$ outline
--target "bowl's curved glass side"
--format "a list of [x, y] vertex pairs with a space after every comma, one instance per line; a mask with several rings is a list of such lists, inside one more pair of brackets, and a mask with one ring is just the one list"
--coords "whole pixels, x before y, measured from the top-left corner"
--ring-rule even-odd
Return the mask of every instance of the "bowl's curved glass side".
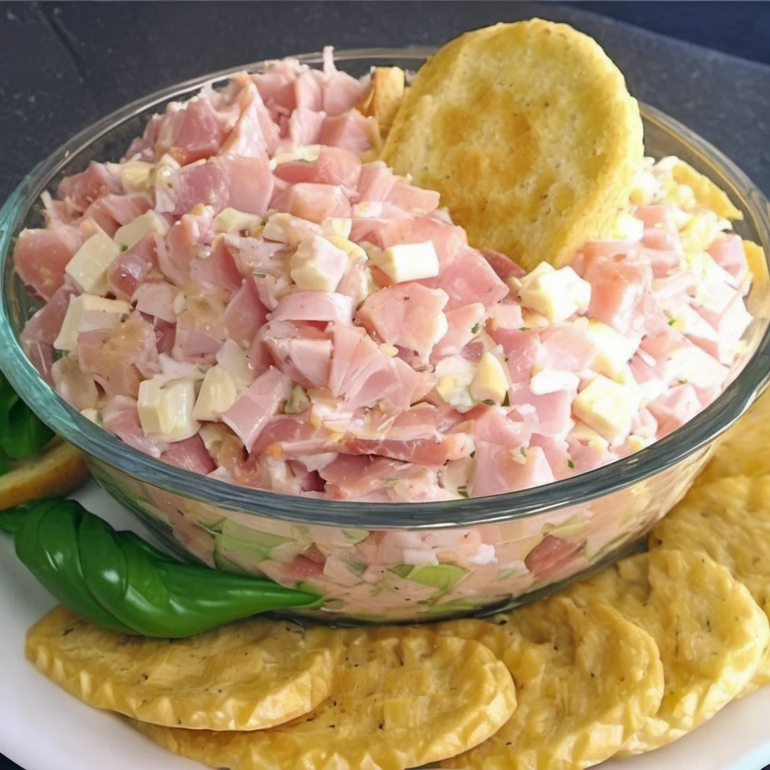
[[709, 450], [704, 449], [653, 477], [602, 498], [526, 519], [469, 527], [426, 530], [346, 528], [281, 521], [273, 517], [235, 512], [169, 492], [134, 478], [94, 457], [88, 461], [95, 478], [107, 491], [137, 515], [164, 546], [183, 558], [191, 556], [212, 568], [269, 578], [288, 587], [302, 587], [327, 597], [323, 610], [297, 613], [321, 619], [366, 622], [424, 621], [490, 611], [523, 603], [533, 595], [576, 578], [629, 549], [682, 497], [708, 458]]

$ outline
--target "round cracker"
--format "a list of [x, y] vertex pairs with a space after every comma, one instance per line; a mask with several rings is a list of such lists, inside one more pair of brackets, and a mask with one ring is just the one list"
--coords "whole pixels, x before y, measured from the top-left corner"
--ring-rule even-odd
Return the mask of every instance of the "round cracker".
[[728, 430], [719, 442], [712, 458], [701, 477], [696, 482], [696, 488], [705, 481], [719, 478], [743, 475], [748, 476], [760, 476], [770, 473], [770, 409], [770, 391], [766, 391], [738, 421], [735, 425]]
[[182, 726], [196, 730], [253, 730], [274, 726], [310, 712], [330, 691], [334, 666], [342, 647], [338, 635], [326, 628], [306, 630], [293, 623], [257, 618], [231, 624], [181, 641], [121, 635], [82, 620], [60, 605], [43, 617], [27, 633], [26, 654], [42, 673], [86, 703], [160, 725]]
[[56, 437], [38, 457], [26, 460], [12, 461], [10, 469], [7, 473], [0, 475], [0, 511], [4, 510], [34, 499], [53, 496], [64, 496], [84, 482], [88, 476], [88, 470], [83, 455], [71, 445]]
[[481, 644], [456, 638], [440, 638], [429, 629], [355, 629], [345, 636], [349, 640], [337, 670], [333, 690], [329, 698], [309, 715], [270, 730], [247, 733], [216, 733], [167, 728], [137, 723], [138, 728], [161, 745], [181, 755], [214, 767], [226, 767], [232, 770], [274, 770], [280, 768], [355, 770], [366, 767], [381, 770], [401, 770], [437, 761], [470, 748], [491, 736], [512, 714], [516, 705], [514, 685], [503, 663]]
[[[766, 557], [770, 551], [770, 477], [757, 477], [738, 476], [719, 480], [693, 488], [677, 506], [653, 528], [649, 538], [650, 548], [678, 549], [706, 554], [729, 569], [735, 578], [747, 587], [758, 604], [770, 615], [770, 560]], [[767, 646], [753, 683], [759, 685], [770, 684], [770, 646]]]
[[363, 115], [377, 118], [380, 134], [382, 138], [386, 137], [392, 125], [405, 90], [405, 71], [398, 67], [376, 67], [372, 72], [369, 86], [355, 106]]
[[479, 640], [505, 662], [517, 685], [518, 708], [509, 721], [489, 740], [464, 754], [441, 764], [446, 767], [522, 770], [545, 768], [552, 770], [580, 770], [608, 759], [657, 711], [663, 692], [663, 672], [655, 642], [650, 635], [628, 621], [610, 607], [599, 604], [580, 609], [561, 596], [534, 604], [497, 619], [495, 623], [470, 620], [444, 623], [442, 632]]
[[743, 213], [735, 207], [726, 193], [707, 177], [679, 158], [669, 157], [673, 181], [678, 185], [687, 185], [692, 191], [696, 207], [713, 211], [720, 217], [728, 219], [739, 220], [743, 219]]
[[659, 709], [624, 746], [618, 755], [627, 756], [648, 751], [670, 743], [709, 719], [742, 691], [754, 676], [770, 634], [767, 618], [744, 586], [734, 579], [728, 570], [704, 554], [662, 549], [623, 559], [588, 580], [570, 586], [565, 593], [581, 605], [602, 601], [616, 608], [625, 617], [648, 632], [658, 644], [664, 673], [665, 692]]
[[421, 67], [401, 103], [380, 157], [399, 174], [412, 174], [416, 185], [439, 191], [454, 220], [467, 230], [470, 244], [502, 252], [529, 271], [543, 260], [555, 265], [565, 264], [588, 239], [610, 236], [618, 211], [627, 207], [630, 188], [643, 158], [643, 135], [638, 103], [628, 93], [623, 75], [594, 40], [566, 25], [534, 19], [510, 24], [500, 24], [464, 34], [447, 44]]

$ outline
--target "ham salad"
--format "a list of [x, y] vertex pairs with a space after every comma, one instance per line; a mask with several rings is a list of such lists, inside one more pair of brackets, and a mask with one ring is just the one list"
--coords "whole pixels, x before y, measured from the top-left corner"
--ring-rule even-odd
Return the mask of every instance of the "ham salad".
[[22, 342], [38, 369], [69, 404], [129, 445], [165, 462], [228, 482], [286, 494], [338, 500], [420, 502], [493, 495], [540, 485], [594, 469], [645, 447], [688, 421], [720, 394], [742, 360], [742, 337], [751, 319], [744, 302], [751, 280], [741, 240], [713, 211], [697, 207], [692, 190], [673, 181], [672, 158], [644, 163], [612, 239], [586, 243], [567, 265], [556, 269], [545, 262], [528, 274], [502, 254], [472, 247], [441, 204], [438, 193], [418, 188], [376, 159], [378, 125], [354, 109], [369, 83], [336, 70], [329, 51], [322, 71], [289, 60], [273, 63], [261, 74], [236, 74], [222, 91], [210, 89], [153, 117], [119, 163], [95, 163], [60, 183], [55, 197], [44, 195], [45, 228], [21, 231], [13, 253], [17, 274], [46, 303], [26, 325]]

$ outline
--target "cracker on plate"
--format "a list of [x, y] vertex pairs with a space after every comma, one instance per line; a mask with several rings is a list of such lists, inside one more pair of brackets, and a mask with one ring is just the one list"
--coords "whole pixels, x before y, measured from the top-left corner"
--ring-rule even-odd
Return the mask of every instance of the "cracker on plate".
[[[751, 477], [739, 476], [720, 479], [694, 487], [682, 501], [653, 528], [649, 538], [650, 548], [679, 549], [707, 555], [730, 570], [734, 577], [748, 588], [757, 603], [770, 615], [770, 493], [770, 476]], [[770, 684], [770, 647], [767, 646], [752, 685]], [[761, 456], [768, 454], [755, 445], [755, 453]], [[770, 405], [766, 394], [765, 403]]]
[[226, 767], [232, 770], [272, 770], [286, 768], [353, 770], [400, 770], [438, 761], [475, 746], [494, 734], [509, 718], [516, 707], [515, 686], [504, 664], [487, 648], [477, 642], [451, 637], [439, 637], [430, 628], [402, 629], [388, 627], [377, 629], [353, 629], [345, 633], [345, 650], [337, 668], [331, 695], [312, 712], [282, 726], [253, 733], [194, 731], [137, 723], [138, 728], [165, 748], [213, 767]]
[[341, 650], [339, 635], [327, 628], [305, 629], [295, 623], [257, 618], [234, 623], [186, 639], [172, 640], [123, 635], [82, 620], [62, 606], [57, 606], [31, 627], [27, 634], [26, 655], [41, 672], [75, 696], [93, 706], [111, 710], [148, 722], [206, 730], [252, 730], [273, 726], [309, 712], [329, 695], [334, 667]]
[[467, 753], [441, 763], [446, 767], [492, 770], [530, 770], [537, 767], [552, 770], [579, 770], [609, 759], [658, 709], [663, 693], [663, 672], [656, 645], [651, 636], [607, 605], [597, 604], [580, 609], [568, 600], [557, 596], [495, 618], [493, 622], [470, 620], [442, 623], [441, 632], [479, 640], [505, 662], [517, 685], [518, 707], [509, 721], [492, 737]]
[[709, 719], [740, 693], [754, 677], [770, 637], [768, 620], [747, 589], [732, 576], [729, 570], [702, 553], [661, 549], [626, 558], [588, 579], [569, 586], [565, 593], [581, 605], [602, 601], [614, 607], [627, 619], [647, 631], [657, 642], [663, 666], [665, 689], [660, 708], [624, 746], [618, 755], [625, 756], [645, 752], [670, 743]]

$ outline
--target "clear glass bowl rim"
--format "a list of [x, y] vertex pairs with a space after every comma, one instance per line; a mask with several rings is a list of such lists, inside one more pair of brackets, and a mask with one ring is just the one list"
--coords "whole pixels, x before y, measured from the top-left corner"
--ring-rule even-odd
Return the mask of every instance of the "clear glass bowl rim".
[[[0, 367], [14, 388], [43, 420], [72, 444], [137, 480], [194, 500], [231, 510], [312, 525], [372, 529], [438, 529], [473, 526], [526, 518], [603, 497], [631, 486], [674, 465], [712, 441], [738, 419], [770, 382], [770, 327], [765, 330], [756, 350], [741, 372], [714, 403], [682, 427], [639, 452], [592, 471], [546, 485], [499, 495], [465, 500], [402, 504], [308, 499], [234, 485], [168, 465], [130, 447], [74, 410], [42, 379], [24, 353], [12, 330], [5, 285], [11, 278], [10, 262], [12, 236], [52, 179], [70, 159], [126, 121], [148, 109], [208, 84], [214, 84], [241, 70], [258, 71], [266, 62], [256, 62], [212, 73], [169, 86], [122, 107], [78, 133], [35, 167], [11, 194], [0, 211]], [[717, 168], [727, 182], [731, 198], [753, 215], [765, 253], [770, 255], [770, 206], [761, 192], [737, 166], [713, 146], [675, 120], [655, 108], [641, 104], [644, 120], [678, 136], [691, 151]], [[351, 49], [335, 51], [335, 61], [379, 62], [385, 60], [409, 69], [436, 51], [433, 47]], [[321, 63], [321, 53], [310, 53], [295, 57], [308, 65]]]

